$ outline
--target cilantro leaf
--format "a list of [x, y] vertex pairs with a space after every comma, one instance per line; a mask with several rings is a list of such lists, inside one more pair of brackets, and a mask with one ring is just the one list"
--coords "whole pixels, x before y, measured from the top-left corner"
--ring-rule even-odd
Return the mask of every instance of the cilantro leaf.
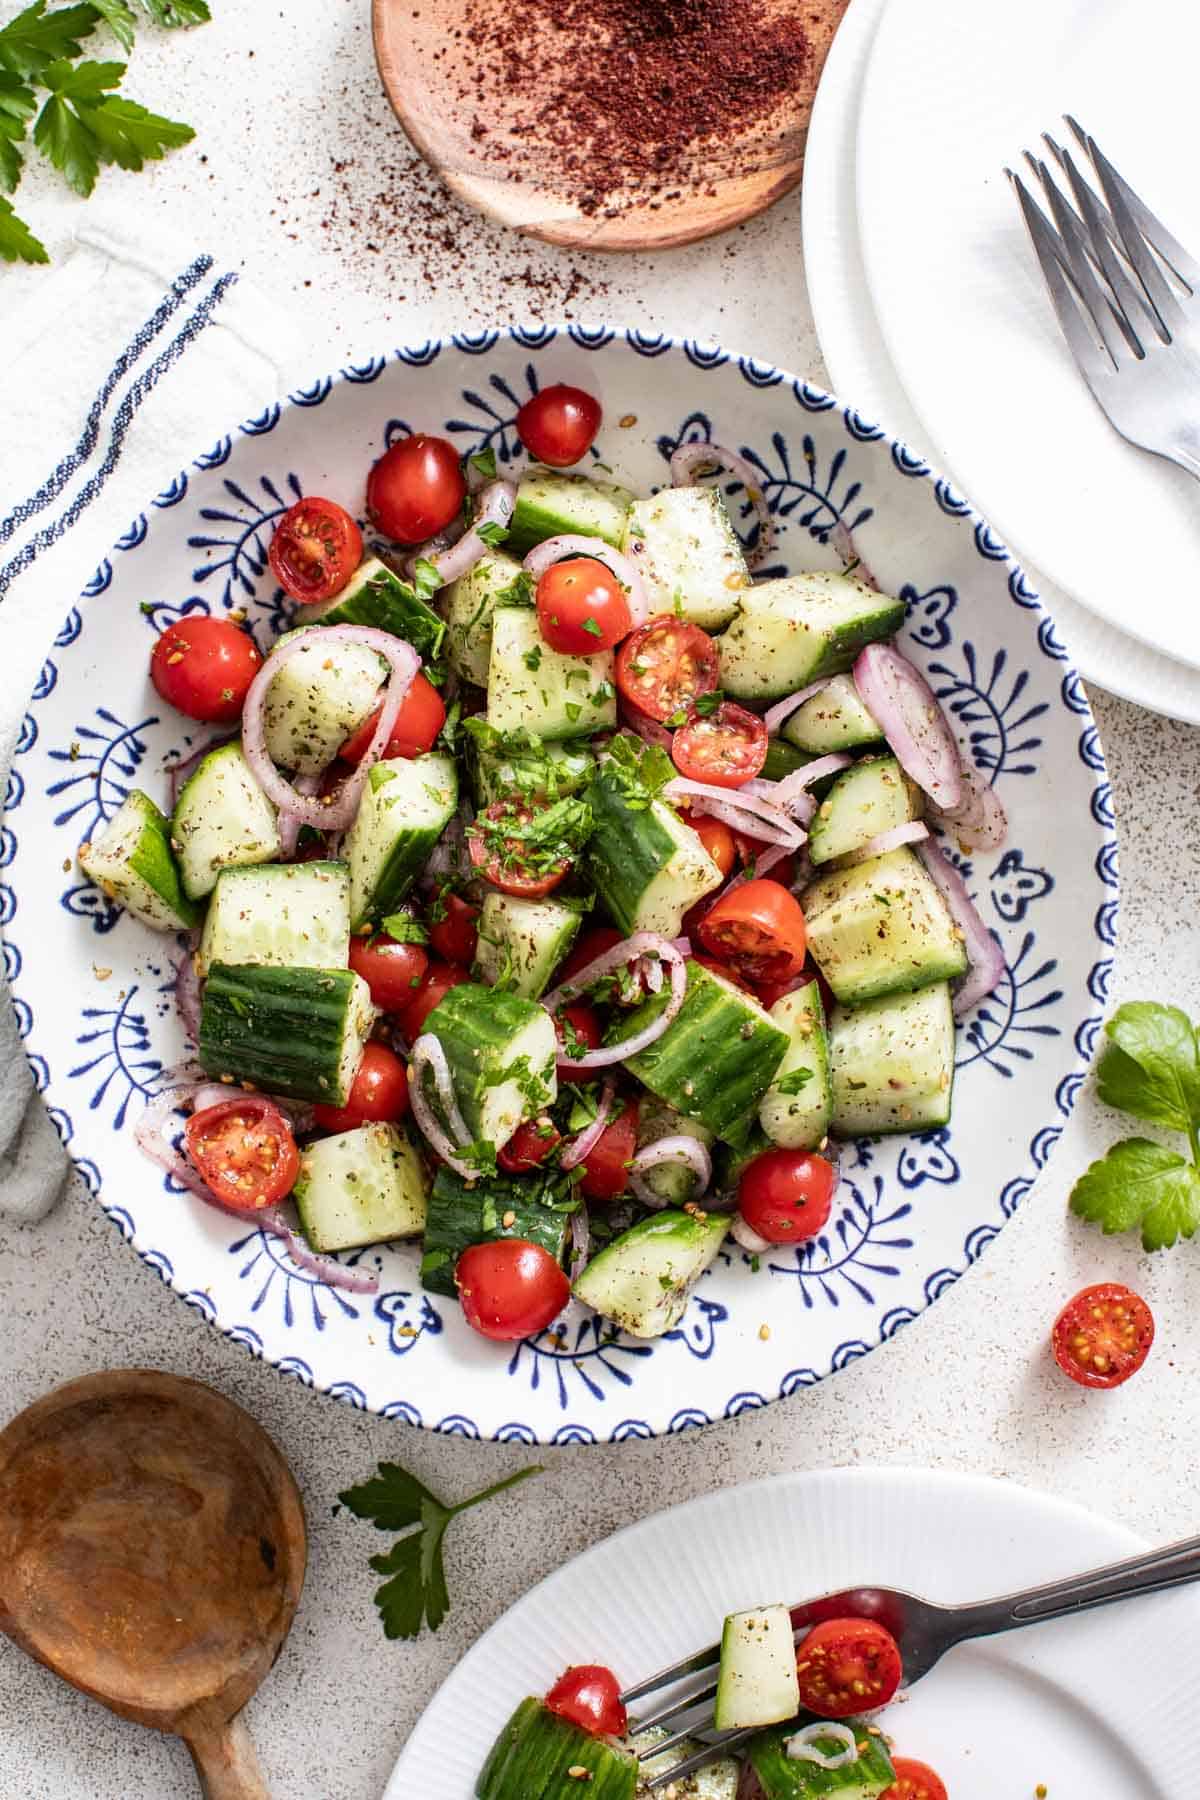
[[137, 22], [128, 0], [92, 0], [93, 4], [127, 53], [133, 49]]
[[382, 932], [397, 943], [408, 943], [423, 944], [429, 942], [429, 934], [424, 925], [410, 913], [398, 912], [384, 917], [381, 922]]
[[410, 1530], [385, 1553], [368, 1558], [371, 1570], [388, 1578], [375, 1592], [374, 1598], [387, 1638], [417, 1638], [424, 1622], [435, 1632], [449, 1612], [450, 1598], [442, 1550], [448, 1526], [455, 1517], [541, 1472], [540, 1465], [525, 1469], [454, 1505], [442, 1501], [399, 1464], [381, 1463], [376, 1474], [365, 1482], [340, 1494], [339, 1498], [352, 1512], [386, 1530]]
[[20, 260], [30, 263], [47, 263], [49, 258], [44, 246], [33, 234], [25, 223], [15, 213], [9, 201], [0, 196], [0, 259], [9, 262]]
[[1200, 1072], [1195, 1031], [1186, 1013], [1151, 1002], [1132, 1002], [1121, 1006], [1105, 1026], [1109, 1039], [1098, 1068], [1098, 1095], [1106, 1103], [1146, 1121], [1191, 1134], [1200, 1120]]
[[1181, 1237], [1191, 1237], [1200, 1225], [1200, 1170], [1176, 1152], [1145, 1138], [1135, 1137], [1114, 1144], [1103, 1158], [1093, 1163], [1076, 1183], [1069, 1198], [1072, 1211], [1078, 1216], [1101, 1226], [1106, 1236], [1140, 1227], [1143, 1246], [1148, 1251], [1170, 1247]]
[[211, 14], [207, 0], [139, 0], [140, 5], [157, 24], [169, 28], [190, 27], [210, 20]]
[[90, 4], [75, 4], [46, 14], [46, 0], [34, 1], [0, 29], [0, 67], [23, 77], [38, 76], [58, 59], [79, 57], [82, 53], [82, 41], [94, 31], [98, 22], [98, 11]]

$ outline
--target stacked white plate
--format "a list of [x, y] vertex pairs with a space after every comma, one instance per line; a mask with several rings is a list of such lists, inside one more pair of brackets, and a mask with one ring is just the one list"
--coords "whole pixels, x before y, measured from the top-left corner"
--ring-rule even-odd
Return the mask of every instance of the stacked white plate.
[[1151, 710], [1200, 724], [1200, 484], [1170, 464], [1124, 443], [1097, 408], [1067, 352], [1004, 173], [1048, 129], [1068, 140], [1062, 113], [1073, 112], [1182, 241], [1200, 254], [1200, 194], [1180, 146], [1200, 40], [1200, 17], [1165, 0], [1014, 0], [1001, 6], [963, 7], [960, 0], [852, 0], [826, 65], [808, 138], [803, 199], [805, 265], [815, 322], [833, 386], [945, 470], [1008, 540], [1053, 611], [1073, 661], [1088, 679]]

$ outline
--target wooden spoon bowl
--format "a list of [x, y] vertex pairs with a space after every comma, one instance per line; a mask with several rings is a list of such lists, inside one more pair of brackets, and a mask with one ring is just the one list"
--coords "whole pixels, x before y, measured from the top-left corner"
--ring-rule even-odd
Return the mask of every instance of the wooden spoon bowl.
[[[478, 27], [483, 0], [373, 0], [373, 28], [377, 62], [389, 99], [412, 142], [458, 195], [500, 222], [555, 244], [598, 250], [656, 250], [685, 244], [727, 229], [759, 213], [800, 182], [808, 124], [820, 74], [848, 0], [809, 0], [803, 11], [809, 54], [802, 78], [760, 124], [738, 128], [733, 121], [719, 143], [697, 151], [695, 179], [684, 180], [680, 194], [626, 189], [612, 213], [583, 211], [562, 174], [562, 143], [571, 121], [533, 141], [526, 136], [528, 101], [485, 79], [495, 60], [495, 41]], [[768, 13], [795, 16], [795, 0], [762, 0]], [[534, 34], [528, 58], [537, 61], [537, 0], [525, 15]], [[500, 15], [511, 13], [511, 0], [492, 0]], [[473, 94], [470, 105], [456, 97], [456, 92]], [[647, 7], [662, 6], [667, 0], [644, 0]]]
[[294, 1479], [273, 1442], [241, 1408], [201, 1384], [158, 1372], [130, 1370], [93, 1375], [66, 1385], [35, 1403], [0, 1432], [0, 1630], [62, 1678], [124, 1717], [184, 1737], [210, 1800], [269, 1800], [250, 1739], [238, 1715], [277, 1657], [294, 1617], [305, 1575], [306, 1537], [302, 1504]]

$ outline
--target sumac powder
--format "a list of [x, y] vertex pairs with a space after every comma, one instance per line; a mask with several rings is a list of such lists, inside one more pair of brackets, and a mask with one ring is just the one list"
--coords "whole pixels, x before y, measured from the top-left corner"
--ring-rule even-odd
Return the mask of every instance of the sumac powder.
[[614, 216], [631, 204], [653, 208], [708, 190], [728, 173], [748, 174], [797, 154], [786, 125], [799, 131], [797, 99], [809, 75], [812, 58], [806, 27], [823, 23], [811, 0], [546, 0], [468, 0], [463, 38], [445, 47], [438, 59], [450, 104], [461, 106], [472, 120], [472, 135], [516, 177], [527, 176], [569, 198], [583, 213]]

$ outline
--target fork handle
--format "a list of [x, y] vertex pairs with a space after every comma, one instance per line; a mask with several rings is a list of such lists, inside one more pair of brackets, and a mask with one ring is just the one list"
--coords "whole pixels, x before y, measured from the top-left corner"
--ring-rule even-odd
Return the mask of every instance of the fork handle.
[[1200, 1537], [1195, 1537], [1078, 1575], [975, 1605], [956, 1608], [956, 1641], [989, 1635], [1072, 1614], [1132, 1596], [1163, 1591], [1200, 1579]]

